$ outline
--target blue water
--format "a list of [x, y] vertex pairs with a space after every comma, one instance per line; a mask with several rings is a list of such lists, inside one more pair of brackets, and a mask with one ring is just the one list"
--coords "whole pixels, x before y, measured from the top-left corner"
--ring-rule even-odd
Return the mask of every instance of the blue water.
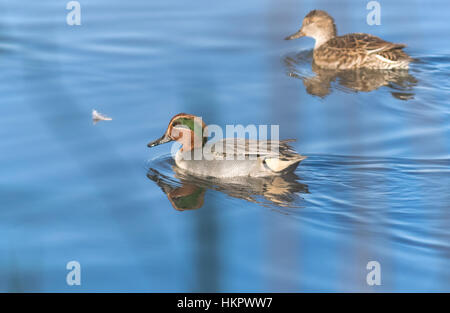
[[[450, 79], [449, 4], [445, 1], [381, 1], [381, 26], [368, 26], [365, 1], [309, 1], [293, 0], [239, 1], [109, 0], [81, 1], [82, 26], [67, 26], [65, 1], [0, 1], [0, 291], [295, 291], [450, 291], [450, 177]], [[280, 124], [280, 138], [297, 138], [293, 146], [308, 157], [292, 176], [274, 181], [220, 182], [178, 175], [170, 157], [170, 145], [147, 149], [146, 144], [162, 135], [171, 117], [181, 111], [202, 116], [206, 124]], [[336, 20], [339, 33], [366, 32], [409, 45], [405, 51], [418, 60], [404, 76], [335, 76], [315, 71], [311, 66], [312, 39], [282, 40], [299, 28], [303, 16], [314, 8], [326, 9]], [[81, 286], [66, 285], [66, 264], [74, 259], [81, 264]], [[366, 283], [367, 263], [374, 260], [381, 264], [381, 286], [370, 286]], [[177, 209], [169, 199], [172, 191], [196, 196], [190, 208]], [[92, 124], [91, 113], [94, 108], [114, 120]]]

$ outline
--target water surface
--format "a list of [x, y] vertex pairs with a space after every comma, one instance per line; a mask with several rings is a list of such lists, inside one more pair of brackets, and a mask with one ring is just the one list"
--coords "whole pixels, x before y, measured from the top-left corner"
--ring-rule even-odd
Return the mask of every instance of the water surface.
[[[448, 14], [449, 4], [444, 1], [410, 1], [382, 2], [381, 26], [367, 26], [364, 1], [307, 1], [293, 0], [208, 2], [98, 0], [82, 4], [82, 26], [67, 26], [65, 4], [54, 0], [26, 3], [4, 0], [0, 4], [0, 208], [0, 291], [341, 291], [450, 291], [450, 172], [450, 133], [449, 102], [450, 52]], [[149, 150], [146, 144], [162, 135], [171, 117], [181, 111], [202, 116], [206, 124], [280, 125], [280, 138], [296, 138], [295, 149], [308, 156], [292, 176], [279, 180], [226, 183], [180, 175], [173, 167], [169, 145]], [[298, 29], [304, 14], [315, 8], [325, 9], [335, 18], [339, 33], [366, 32], [409, 45], [406, 51], [418, 60], [407, 73], [333, 75], [316, 71], [311, 65], [312, 40], [307, 38], [287, 42], [282, 39]], [[66, 283], [66, 262], [78, 260], [82, 268], [82, 285], [70, 287]], [[382, 268], [382, 286], [371, 287], [366, 284], [367, 262], [377, 260]], [[93, 109], [112, 117], [112, 121], [93, 124], [90, 116]], [[181, 197], [182, 211], [172, 204]]]

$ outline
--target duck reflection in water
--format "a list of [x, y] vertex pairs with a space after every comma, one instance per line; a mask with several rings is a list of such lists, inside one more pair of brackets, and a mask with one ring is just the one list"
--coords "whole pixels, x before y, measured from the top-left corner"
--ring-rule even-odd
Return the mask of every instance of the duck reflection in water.
[[229, 196], [259, 204], [268, 207], [272, 206], [285, 207], [298, 207], [299, 194], [305, 193], [309, 193], [307, 185], [298, 182], [299, 177], [293, 173], [287, 174], [282, 176], [260, 177], [238, 177], [229, 179], [193, 176], [175, 166], [171, 167], [175, 173], [175, 178], [163, 174], [152, 168], [148, 170], [147, 177], [158, 185], [167, 196], [174, 209], [180, 211], [197, 209], [202, 207], [204, 203], [204, 197], [207, 190], [223, 192]]
[[[319, 67], [312, 61], [312, 74], [309, 69], [312, 59], [312, 51], [303, 51], [294, 56], [285, 56], [284, 61], [290, 77], [301, 79], [308, 93], [323, 98], [330, 94], [333, 88], [338, 89], [357, 92], [369, 92], [384, 86], [390, 87], [392, 96], [401, 100], [408, 100], [414, 98], [413, 87], [418, 83], [414, 76], [410, 75], [408, 70], [397, 69], [393, 70], [385, 69], [380, 70], [374, 69], [356, 69], [340, 70], [324, 69]], [[335, 88], [332, 83], [338, 83]]]

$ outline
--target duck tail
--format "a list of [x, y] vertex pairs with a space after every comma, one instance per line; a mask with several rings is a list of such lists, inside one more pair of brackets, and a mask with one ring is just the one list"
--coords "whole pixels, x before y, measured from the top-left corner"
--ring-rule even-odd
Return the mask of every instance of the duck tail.
[[266, 158], [264, 161], [268, 168], [272, 171], [276, 173], [287, 172], [295, 169], [301, 161], [307, 158], [306, 156], [298, 155], [294, 156], [290, 156], [289, 158]]

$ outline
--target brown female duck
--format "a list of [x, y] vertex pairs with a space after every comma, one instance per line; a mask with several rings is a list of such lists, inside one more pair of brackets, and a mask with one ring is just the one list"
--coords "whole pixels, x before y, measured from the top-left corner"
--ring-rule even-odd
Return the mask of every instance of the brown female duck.
[[300, 30], [294, 34], [285, 38], [287, 40], [294, 39], [305, 36], [315, 38], [315, 43], [313, 55], [314, 62], [318, 67], [333, 69], [353, 69], [358, 68], [381, 69], [408, 69], [409, 63], [413, 60], [402, 49], [407, 45], [387, 42], [378, 37], [362, 33], [354, 33], [341, 36], [337, 36], [336, 26], [332, 17], [324, 11], [318, 10], [313, 10], [305, 16]]

